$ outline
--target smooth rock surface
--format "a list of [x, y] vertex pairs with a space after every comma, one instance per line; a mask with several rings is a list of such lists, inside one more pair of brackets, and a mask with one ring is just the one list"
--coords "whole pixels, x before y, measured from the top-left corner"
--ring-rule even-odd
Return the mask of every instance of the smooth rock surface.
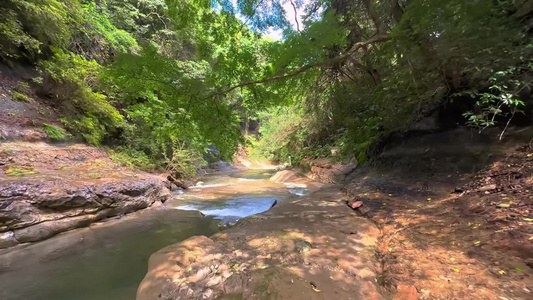
[[105, 183], [85, 185], [75, 182], [63, 180], [35, 181], [9, 181], [0, 183], [0, 245], [0, 249], [15, 245], [20, 242], [34, 242], [48, 238], [58, 233], [80, 227], [86, 226], [93, 222], [104, 218], [131, 212], [151, 206], [154, 202], [159, 201], [163, 202], [171, 196], [163, 181], [156, 177], [148, 177], [141, 179], [131, 179]]

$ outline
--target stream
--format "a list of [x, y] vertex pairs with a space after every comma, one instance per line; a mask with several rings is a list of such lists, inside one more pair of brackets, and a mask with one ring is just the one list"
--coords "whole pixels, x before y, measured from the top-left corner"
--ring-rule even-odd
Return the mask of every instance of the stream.
[[178, 192], [162, 206], [146, 209], [123, 217], [93, 224], [89, 227], [66, 232], [44, 241], [0, 251], [0, 300], [134, 300], [136, 291], [147, 270], [148, 259], [151, 254], [168, 245], [179, 242], [195, 235], [209, 236], [232, 224], [241, 218], [266, 211], [275, 203], [291, 197], [297, 197], [305, 193], [305, 186], [280, 184], [269, 181], [272, 171], [264, 170], [249, 170], [205, 176], [197, 185], [184, 193]]

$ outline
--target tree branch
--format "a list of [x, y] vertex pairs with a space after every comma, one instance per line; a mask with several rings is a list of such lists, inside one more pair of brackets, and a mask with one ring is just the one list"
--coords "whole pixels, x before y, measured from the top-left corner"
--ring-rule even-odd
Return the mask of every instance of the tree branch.
[[213, 93], [208, 96], [209, 97], [219, 94], [225, 94], [230, 92], [238, 88], [260, 84], [266, 83], [279, 80], [293, 77], [301, 74], [313, 68], [333, 65], [340, 62], [344, 61], [363, 47], [372, 44], [387, 41], [389, 38], [389, 36], [379, 33], [372, 38], [366, 41], [356, 43], [347, 51], [345, 53], [331, 59], [326, 60], [322, 62], [319, 62], [308, 64], [292, 72], [287, 73], [265, 78], [259, 80], [243, 82], [239, 84], [235, 85], [224, 90]]
[[372, 1], [370, 0], [364, 0], [362, 1], [364, 5], [376, 28], [378, 35], [382, 34], [385, 32], [383, 24]]
[[292, 5], [294, 12], [295, 16], [294, 16], [297, 28], [297, 31], [301, 33], [298, 19], [298, 14], [296, 6], [292, 0], [290, 0], [290, 4]]

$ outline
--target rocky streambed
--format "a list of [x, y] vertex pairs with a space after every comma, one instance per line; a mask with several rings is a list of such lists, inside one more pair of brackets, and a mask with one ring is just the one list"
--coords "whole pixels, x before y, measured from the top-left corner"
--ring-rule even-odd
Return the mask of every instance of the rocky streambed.
[[42, 143], [11, 142], [0, 144], [0, 165], [4, 171], [0, 173], [0, 249], [14, 246], [19, 244], [44, 240], [64, 231], [86, 226], [98, 220], [129, 213], [166, 201], [171, 195], [163, 178], [120, 166], [113, 162], [106, 151], [83, 145], [68, 145], [58, 146]]
[[[175, 191], [170, 197], [157, 193], [158, 179], [132, 177], [130, 181], [123, 181], [84, 188], [71, 193], [54, 191], [53, 185], [44, 184], [40, 190], [44, 194], [53, 195], [55, 200], [29, 201], [21, 197], [20, 206], [39, 218], [62, 211], [49, 208], [62, 203], [69, 211], [90, 212], [89, 206], [98, 211], [80, 215], [89, 216], [111, 208], [117, 212], [124, 207], [142, 207], [162, 197], [169, 198], [165, 203], [117, 218], [107, 219], [90, 224], [90, 226], [61, 233], [39, 242], [27, 243], [0, 250], [0, 299], [7, 300], [79, 300], [90, 299], [109, 300], [134, 299], [137, 288], [146, 272], [150, 255], [164, 247], [184, 240], [192, 236], [211, 236], [226, 226], [231, 226], [237, 219], [267, 210], [276, 202], [276, 206], [292, 199], [298, 199], [305, 190], [303, 186], [295, 186], [269, 181], [272, 171], [253, 170], [240, 172], [226, 173], [209, 176], [196, 186], [183, 194]], [[10, 224], [20, 224], [24, 221], [29, 226], [10, 230], [16, 238], [21, 230], [55, 223], [69, 218], [33, 223], [30, 217]], [[38, 185], [34, 182], [31, 189], [25, 188], [29, 191], [39, 190]], [[131, 202], [132, 206], [120, 205]], [[37, 231], [46, 233], [50, 231]]]
[[0, 249], [10, 247], [22, 243], [41, 241], [62, 232], [85, 226], [102, 219], [133, 212], [150, 206], [157, 202], [165, 202], [171, 195], [161, 179], [148, 177], [141, 179], [136, 178], [100, 184], [85, 182], [78, 184], [61, 180], [45, 181], [13, 181], [0, 183]]

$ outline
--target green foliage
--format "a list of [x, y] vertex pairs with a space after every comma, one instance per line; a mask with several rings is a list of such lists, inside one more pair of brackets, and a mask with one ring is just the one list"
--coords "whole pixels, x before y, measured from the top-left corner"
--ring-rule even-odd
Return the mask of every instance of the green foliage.
[[[520, 79], [519, 75], [525, 71], [515, 67], [512, 67], [507, 70], [496, 72], [487, 82], [491, 85], [484, 91], [480, 91], [476, 89], [465, 90], [459, 93], [454, 94], [455, 97], [469, 97], [477, 100], [473, 111], [466, 111], [463, 115], [467, 120], [467, 125], [478, 128], [480, 132], [485, 128], [496, 125], [499, 119], [503, 118], [507, 128], [509, 123], [516, 114], [522, 112], [519, 107], [524, 106], [524, 102], [518, 99], [520, 91], [527, 87], [532, 82], [526, 82]], [[531, 69], [531, 64], [529, 64], [528, 69]]]
[[[290, 130], [282, 120], [271, 123], [260, 117], [262, 127], [277, 128], [261, 131], [265, 145], [260, 141], [257, 146], [270, 157], [282, 158], [287, 156], [287, 140], [298, 141], [299, 147], [291, 147], [292, 157], [305, 156], [312, 157], [330, 147], [338, 147], [342, 158], [365, 162], [373, 153], [374, 145], [392, 132], [408, 130], [409, 126], [444, 103], [467, 93], [477, 102], [471, 113], [467, 113], [472, 126], [492, 126], [499, 117], [504, 119], [504, 125], [519, 109], [522, 104], [516, 91], [532, 83], [517, 83], [518, 78], [532, 69], [527, 60], [532, 54], [528, 43], [532, 40], [518, 20], [511, 17], [514, 7], [510, 2], [463, 1], [413, 0], [395, 15], [388, 3], [380, 1], [373, 2], [381, 22], [390, 28], [389, 40], [374, 46], [361, 49], [347, 60], [325, 65], [319, 72], [297, 76], [284, 81], [290, 93], [285, 95], [288, 104], [300, 108], [291, 119], [298, 123], [298, 130]], [[363, 1], [340, 1], [326, 5], [322, 18], [307, 25], [301, 33], [285, 33], [286, 41], [279, 43], [269, 52], [275, 63], [272, 75], [297, 69], [311, 62], [320, 62], [346, 51], [349, 46], [376, 34], [377, 24], [371, 21]], [[513, 75], [505, 79], [492, 76], [498, 70], [515, 70]], [[270, 86], [280, 93], [285, 91], [283, 83], [275, 83]], [[329, 39], [318, 40], [323, 31]], [[278, 117], [276, 110], [270, 110], [274, 120]], [[313, 43], [325, 42], [315, 49]]]
[[123, 117], [114, 106], [110, 103], [105, 95], [93, 91], [93, 86], [97, 85], [98, 81], [97, 77], [101, 69], [100, 65], [94, 61], [88, 61], [82, 56], [71, 53], [66, 53], [59, 49], [55, 49], [55, 53], [51, 60], [40, 62], [41, 69], [49, 77], [43, 84], [54, 93], [55, 98], [67, 107], [71, 106], [75, 112], [71, 115], [61, 120], [73, 133], [82, 135], [88, 143], [95, 145], [99, 144], [108, 136], [113, 133], [123, 125]]
[[4, 0], [0, 5], [0, 13], [3, 17], [0, 20], [0, 59], [15, 59], [21, 57], [34, 59], [43, 52], [47, 52], [50, 46], [63, 48], [67, 47], [71, 32], [71, 25], [80, 19], [80, 7], [77, 0]]
[[138, 44], [134, 37], [128, 32], [117, 28], [109, 19], [109, 12], [106, 5], [99, 6], [94, 2], [89, 1], [88, 4], [83, 5], [83, 19], [80, 23], [80, 31], [75, 32], [71, 40], [71, 47], [74, 52], [82, 55], [89, 60], [95, 60], [101, 63], [107, 62], [115, 55], [122, 53], [135, 53], [138, 49]]
[[165, 58], [158, 54], [154, 48], [146, 48], [142, 56], [124, 55], [120, 56], [106, 75], [106, 80], [109, 85], [122, 87], [115, 96], [130, 105], [127, 109], [129, 126], [125, 127], [124, 135], [127, 141], [137, 149], [145, 150], [151, 156], [172, 156], [172, 150], [177, 143], [186, 143], [188, 148], [201, 152], [206, 145], [213, 144], [220, 149], [223, 157], [227, 158], [231, 157], [239, 142], [238, 121], [225, 104], [221, 98], [206, 97], [203, 93], [207, 87], [204, 82], [205, 74], [211, 70], [206, 61], [195, 62], [191, 61], [183, 62]]
[[10, 168], [5, 171], [5, 174], [9, 176], [13, 176], [22, 177], [34, 174], [36, 174], [36, 173], [33, 169], [25, 167], [22, 167], [18, 168]]
[[15, 89], [17, 91], [21, 93], [28, 94], [30, 91], [30, 87], [28, 83], [21, 81], [19, 81], [16, 86]]
[[174, 178], [180, 180], [184, 180], [196, 176], [197, 172], [197, 168], [201, 165], [205, 164], [203, 158], [195, 151], [189, 150], [178, 147], [174, 148], [172, 157], [166, 159], [166, 172], [170, 173]]
[[13, 92], [12, 95], [12, 99], [16, 101], [20, 101], [29, 102], [32, 100], [29, 97], [22, 93], [18, 92]]
[[147, 156], [145, 152], [139, 151], [131, 148], [125, 147], [117, 147], [116, 149], [110, 150], [111, 154], [111, 159], [115, 162], [122, 165], [130, 167], [136, 167], [145, 170], [152, 170], [156, 167], [156, 163]]
[[[254, 155], [276, 160], [298, 162], [305, 158], [329, 156], [332, 148], [339, 149], [340, 158], [364, 162], [372, 155], [375, 144], [393, 132], [406, 130], [415, 122], [448, 101], [465, 101], [472, 111], [465, 113], [469, 125], [482, 128], [510, 120], [521, 108], [520, 90], [531, 84], [522, 81], [530, 71], [531, 39], [526, 27], [527, 20], [515, 18], [519, 3], [515, 1], [453, 0], [372, 1], [362, 0], [294, 1], [294, 5], [306, 12], [295, 29], [284, 10], [285, 1], [242, 0], [237, 2], [226, 0], [105, 0], [5, 0], [0, 5], [0, 60], [24, 60], [38, 66], [43, 75], [33, 81], [41, 87], [38, 94], [52, 99], [62, 115], [61, 121], [70, 132], [84, 137], [87, 142], [96, 145], [108, 142], [122, 146], [112, 155], [118, 163], [150, 169], [164, 165], [178, 180], [194, 175], [207, 145], [216, 145], [224, 159], [230, 159], [243, 139], [239, 130], [240, 120], [260, 120], [260, 139], [251, 141]], [[273, 41], [260, 36], [267, 29], [282, 29], [283, 41]], [[21, 86], [14, 90], [23, 96], [32, 92]]]
[[65, 139], [67, 135], [64, 129], [58, 126], [46, 123], [44, 123], [44, 130], [50, 139], [57, 141], [60, 141]]

